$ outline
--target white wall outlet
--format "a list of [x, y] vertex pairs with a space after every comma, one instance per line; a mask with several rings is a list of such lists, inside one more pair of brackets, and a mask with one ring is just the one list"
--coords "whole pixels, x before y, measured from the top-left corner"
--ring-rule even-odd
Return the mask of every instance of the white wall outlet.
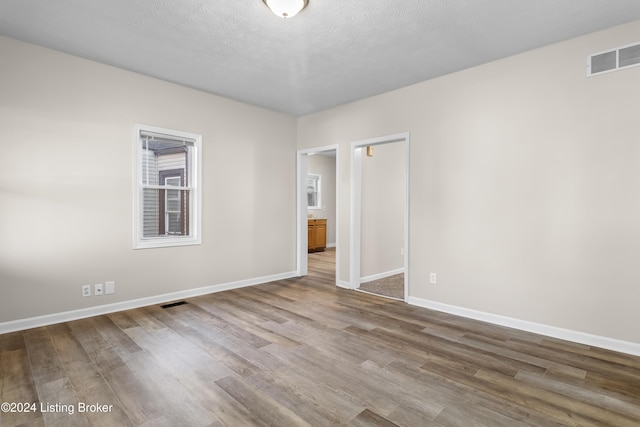
[[103, 295], [103, 284], [101, 283], [99, 284], [95, 284], [94, 287], [94, 293], [96, 296]]
[[115, 281], [109, 281], [105, 282], [105, 294], [111, 294], [115, 293]]
[[404, 256], [404, 248], [401, 248], [400, 251], [400, 255], [403, 256]]
[[87, 297], [91, 296], [91, 285], [83, 285], [82, 288], [82, 297]]
[[437, 277], [436, 273], [430, 273], [430, 284], [437, 284]]

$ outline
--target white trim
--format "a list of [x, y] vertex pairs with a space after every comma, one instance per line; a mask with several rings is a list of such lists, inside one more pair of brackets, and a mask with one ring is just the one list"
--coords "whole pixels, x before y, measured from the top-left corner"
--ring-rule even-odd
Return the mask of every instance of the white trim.
[[350, 186], [350, 192], [351, 196], [350, 203], [350, 266], [349, 270], [350, 288], [355, 289], [359, 288], [361, 268], [361, 210], [362, 152], [362, 147], [356, 146], [357, 142], [352, 142], [351, 151], [351, 160], [350, 169], [351, 173]]
[[[410, 132], [401, 133], [351, 142], [351, 168], [350, 231], [350, 289], [357, 289], [361, 281], [360, 275], [361, 261], [361, 178], [362, 149], [367, 146], [372, 146], [400, 142], [405, 142], [405, 207], [404, 238], [404, 271], [409, 272], [409, 246], [410, 181]], [[406, 302], [409, 295], [409, 274], [404, 275], [404, 293]]]
[[[329, 151], [335, 151], [336, 155], [335, 159], [336, 165], [336, 191], [335, 195], [336, 199], [336, 241], [340, 239], [340, 148], [339, 144], [330, 145], [306, 149], [298, 149], [297, 154], [297, 232], [296, 271], [298, 276], [305, 276], [307, 273], [308, 241], [308, 224], [306, 190], [306, 176], [308, 172], [308, 167], [307, 156]], [[336, 286], [344, 287], [344, 283], [338, 279], [340, 272], [340, 247], [336, 242], [326, 247], [336, 247]]]
[[147, 249], [167, 247], [189, 246], [201, 244], [201, 240], [197, 239], [192, 236], [165, 236], [163, 237], [156, 237], [151, 240], [143, 239], [135, 245], [134, 249]]
[[296, 166], [297, 170], [296, 189], [297, 194], [296, 219], [296, 271], [298, 277], [306, 276], [308, 272], [308, 232], [306, 232], [308, 225], [308, 214], [306, 194], [306, 176], [308, 172], [308, 155], [299, 150], [297, 154], [297, 159]]
[[[134, 158], [133, 213], [134, 217], [133, 226], [133, 249], [141, 249], [195, 245], [202, 244], [202, 156], [202, 135], [176, 130], [167, 129], [154, 126], [136, 123], [134, 127]], [[141, 153], [139, 146], [140, 135], [145, 132], [178, 137], [193, 142], [193, 162], [189, 164], [191, 169], [189, 187], [179, 187], [179, 189], [190, 189], [192, 193], [190, 197], [191, 207], [190, 212], [191, 218], [189, 223], [191, 236], [163, 236], [148, 238], [143, 238], [142, 199], [143, 188], [156, 186], [143, 186], [140, 173]]]
[[336, 247], [336, 243], [327, 243], [326, 246], [328, 248], [334, 248]]
[[410, 259], [409, 255], [410, 241], [410, 202], [411, 198], [410, 177], [410, 161], [411, 157], [410, 152], [411, 148], [410, 139], [410, 135], [407, 131], [405, 135], [405, 188], [406, 195], [405, 206], [404, 231], [404, 248], [403, 252], [404, 262], [404, 299], [406, 303], [409, 296], [409, 265]]
[[137, 299], [64, 312], [0, 323], [0, 334], [12, 332], [59, 323], [81, 319], [115, 312], [164, 303], [180, 299], [195, 297], [212, 293], [241, 288], [296, 277], [296, 272], [287, 272], [278, 274], [220, 284]]
[[404, 273], [404, 268], [401, 268], [397, 269], [372, 275], [360, 278], [360, 283], [367, 283], [373, 281], [382, 279], [393, 276], [399, 274]]
[[[153, 189], [180, 190], [194, 190], [194, 187], [189, 186], [185, 186], [163, 185], [143, 185], [142, 187], [145, 189]], [[170, 179], [175, 178], [177, 177], [167, 177], [164, 179]]]
[[586, 333], [514, 318], [466, 308], [433, 301], [414, 297], [410, 297], [407, 302], [412, 305], [448, 313], [468, 318], [534, 333], [578, 343], [607, 349], [637, 356], [640, 356], [640, 344]]
[[400, 298], [390, 296], [379, 293], [374, 292], [361, 289], [357, 288], [359, 289], [355, 289], [355, 291], [360, 292], [367, 294], [372, 295], [383, 298], [391, 299], [393, 300], [400, 301], [404, 302], [404, 300]]
[[351, 283], [347, 281], [344, 281], [336, 279], [336, 286], [342, 288], [349, 290], [351, 290]]

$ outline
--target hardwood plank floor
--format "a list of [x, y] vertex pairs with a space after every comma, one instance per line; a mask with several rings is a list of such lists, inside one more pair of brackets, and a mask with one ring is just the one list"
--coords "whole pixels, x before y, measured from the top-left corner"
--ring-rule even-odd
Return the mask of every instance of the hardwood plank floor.
[[[640, 358], [474, 321], [335, 286], [335, 250], [310, 254], [308, 276], [188, 299], [187, 304], [166, 308], [153, 306], [19, 332], [0, 335], [0, 402], [37, 404], [35, 412], [0, 412], [0, 426], [315, 426], [336, 425], [359, 426], [636, 426], [640, 425]], [[81, 403], [95, 405], [92, 411], [82, 410]]]

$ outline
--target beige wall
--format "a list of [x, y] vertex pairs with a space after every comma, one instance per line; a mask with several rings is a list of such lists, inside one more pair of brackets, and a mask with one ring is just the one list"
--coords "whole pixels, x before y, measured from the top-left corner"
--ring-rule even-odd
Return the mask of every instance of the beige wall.
[[308, 156], [308, 173], [321, 175], [321, 200], [323, 209], [308, 209], [308, 213], [310, 213], [316, 218], [327, 218], [327, 232], [326, 236], [328, 245], [335, 246], [336, 242], [336, 158], [319, 154]]
[[[634, 22], [298, 119], [19, 42], [0, 37], [0, 322], [280, 273], [295, 270], [295, 140], [301, 149], [340, 143], [340, 223], [341, 269], [338, 280], [349, 281], [349, 142], [407, 131], [411, 133], [410, 296], [569, 329], [639, 343], [640, 258], [640, 181], [637, 101], [640, 97], [640, 67], [586, 79], [584, 63], [588, 54], [639, 41], [640, 22]], [[136, 122], [203, 134], [204, 151], [203, 245], [199, 246], [136, 251], [132, 250], [133, 126]], [[81, 299], [80, 285], [117, 280], [116, 295]], [[438, 286], [428, 285], [428, 272], [438, 273]]]
[[400, 250], [404, 248], [405, 193], [405, 177], [406, 169], [405, 142], [396, 142], [374, 146], [374, 156], [369, 157], [363, 153], [361, 167], [361, 265], [360, 274], [361, 278], [387, 273], [404, 268], [404, 258]]
[[[295, 118], [20, 42], [0, 37], [0, 246], [0, 322], [7, 321], [288, 272], [295, 271]], [[140, 250], [132, 250], [133, 216], [133, 128], [135, 122], [203, 134], [203, 244], [199, 246]], [[117, 294], [81, 299], [81, 285], [116, 280]]]
[[[349, 280], [349, 142], [407, 131], [411, 133], [410, 192], [410, 296], [606, 337], [640, 343], [640, 268], [640, 134], [638, 130], [638, 100], [640, 96], [640, 67], [591, 78], [585, 78], [586, 55], [638, 41], [640, 21], [606, 30], [298, 119], [298, 147], [303, 148], [340, 143], [341, 155], [341, 232], [337, 241], [342, 249], [339, 280]], [[438, 285], [428, 285], [429, 271], [438, 273]]]

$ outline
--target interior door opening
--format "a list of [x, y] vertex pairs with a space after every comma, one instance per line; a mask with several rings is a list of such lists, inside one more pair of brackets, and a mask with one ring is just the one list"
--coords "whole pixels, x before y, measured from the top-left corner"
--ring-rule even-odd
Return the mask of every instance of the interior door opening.
[[335, 266], [335, 279], [337, 283], [339, 256], [338, 234], [339, 226], [338, 204], [339, 198], [338, 146], [328, 146], [306, 150], [298, 150], [298, 173], [297, 258], [297, 270], [298, 276], [307, 276], [309, 267], [309, 256], [322, 259], [322, 263], [332, 262]]
[[351, 209], [350, 232], [351, 249], [350, 258], [350, 288], [376, 293], [380, 295], [407, 301], [409, 294], [409, 228], [409, 133], [395, 135], [353, 142], [351, 155]]

